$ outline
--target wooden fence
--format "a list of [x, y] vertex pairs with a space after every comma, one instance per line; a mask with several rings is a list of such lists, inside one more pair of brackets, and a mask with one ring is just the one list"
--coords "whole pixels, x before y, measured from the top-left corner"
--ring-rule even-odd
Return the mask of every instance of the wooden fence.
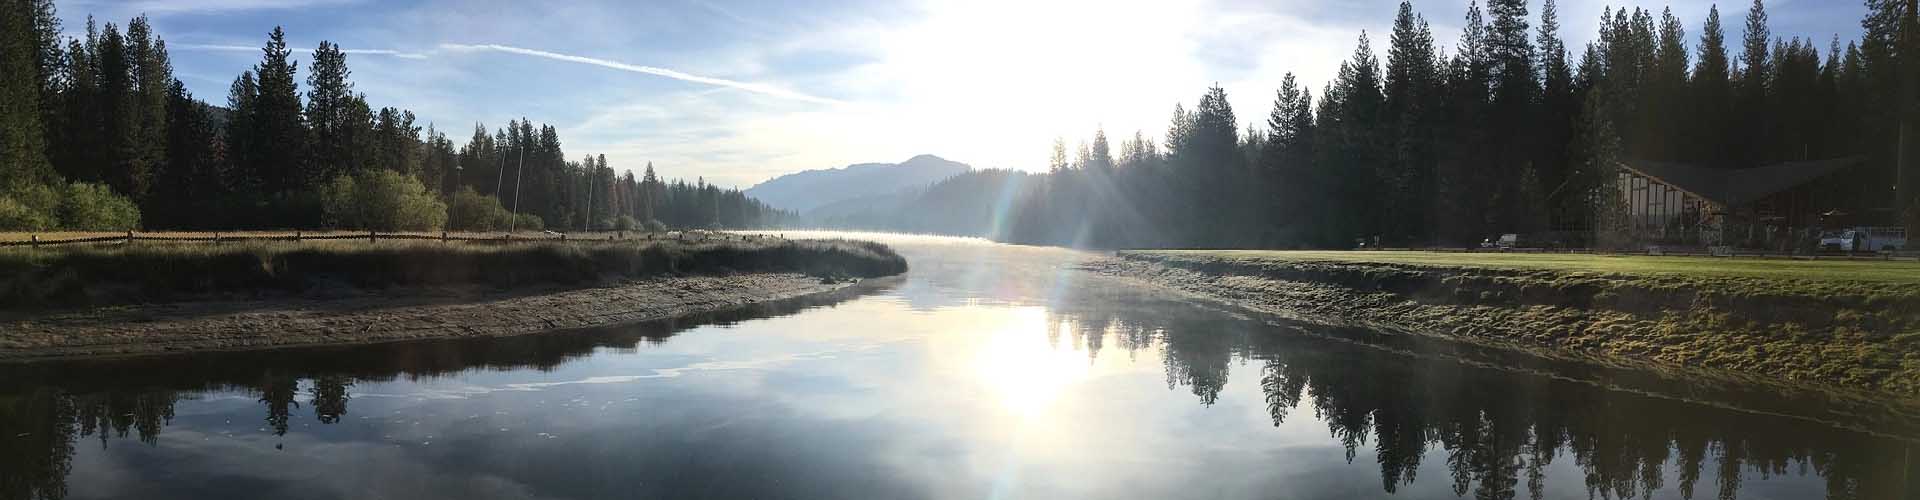
[[162, 234], [141, 234], [129, 231], [121, 235], [43, 240], [37, 233], [26, 240], [0, 241], [0, 247], [33, 247], [84, 244], [129, 244], [142, 241], [161, 242], [235, 243], [250, 242], [356, 241], [377, 242], [383, 240], [439, 241], [446, 242], [487, 242], [492, 243], [546, 241], [569, 242], [678, 240], [683, 241], [748, 241], [762, 239], [784, 239], [784, 235], [762, 235], [697, 232], [634, 233], [618, 232], [607, 234], [602, 239], [596, 235], [584, 237], [571, 237], [565, 233], [526, 235], [503, 234], [474, 236], [454, 235], [443, 231], [439, 235], [412, 233], [382, 233], [371, 231], [364, 233], [335, 233], [307, 234], [298, 231], [284, 235], [268, 235], [248, 233], [223, 235], [215, 231], [211, 236], [182, 236]]

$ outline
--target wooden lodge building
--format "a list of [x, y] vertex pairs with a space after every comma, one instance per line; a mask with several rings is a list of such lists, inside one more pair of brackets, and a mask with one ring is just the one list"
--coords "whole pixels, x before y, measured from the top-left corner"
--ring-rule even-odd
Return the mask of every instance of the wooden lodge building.
[[1825, 182], [1836, 182], [1834, 174], [1864, 164], [1862, 156], [1832, 159], [1790, 162], [1752, 168], [1724, 169], [1670, 162], [1626, 161], [1619, 164], [1618, 184], [1628, 213], [1633, 240], [1654, 244], [1709, 247], [1728, 246], [1785, 251], [1818, 237], [1825, 216], [1841, 205], [1841, 200], [1823, 199], [1822, 193], [1836, 192], [1817, 188]]

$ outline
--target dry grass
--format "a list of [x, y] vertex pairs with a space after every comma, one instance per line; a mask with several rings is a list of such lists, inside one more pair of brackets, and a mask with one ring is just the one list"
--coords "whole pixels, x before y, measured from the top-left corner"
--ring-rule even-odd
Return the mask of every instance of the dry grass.
[[1109, 273], [1137, 275], [1196, 292], [1273, 309], [1368, 323], [1457, 339], [1581, 353], [1636, 362], [1714, 369], [1781, 380], [1869, 389], [1920, 399], [1920, 263], [1874, 261], [1813, 261], [1676, 257], [1414, 252], [1323, 252], [1180, 250], [1124, 252], [1107, 268]]
[[1810, 260], [1697, 257], [1620, 256], [1612, 255], [1493, 253], [1465, 253], [1398, 251], [1274, 251], [1252, 250], [1163, 250], [1124, 253], [1184, 257], [1200, 257], [1225, 261], [1316, 262], [1395, 265], [1442, 268], [1502, 269], [1625, 275], [1659, 275], [1708, 278], [1746, 278], [1891, 283], [1920, 285], [1920, 262], [1906, 261]]
[[[154, 232], [135, 231], [136, 236], [196, 238], [210, 238], [217, 235], [224, 237], [289, 237], [299, 234], [303, 236], [342, 236], [365, 235], [365, 231], [264, 230], [260, 231], [176, 231]], [[63, 231], [59, 232], [0, 232], [0, 242], [27, 241], [37, 235], [41, 241], [52, 241], [87, 238], [125, 236], [125, 232], [98, 232]], [[646, 239], [650, 233], [642, 231], [595, 231], [591, 232], [565, 232], [568, 239], [606, 240], [610, 239]], [[479, 232], [450, 231], [444, 234], [453, 237], [482, 238], [499, 238], [510, 233], [503, 231]], [[517, 239], [557, 239], [557, 236], [540, 231], [517, 231], [510, 234]], [[380, 234], [398, 234], [439, 237], [443, 232], [432, 231], [428, 232], [384, 232]], [[651, 233], [655, 239], [676, 236], [681, 232]], [[706, 233], [718, 236], [728, 233]], [[687, 232], [691, 235], [700, 232]]]
[[745, 272], [796, 272], [825, 277], [875, 277], [905, 272], [905, 260], [886, 247], [875, 243], [837, 240], [785, 240], [769, 239], [721, 241], [598, 241], [594, 240], [490, 242], [382, 241], [333, 240], [293, 242], [250, 242], [229, 244], [146, 242], [123, 244], [0, 248], [0, 309], [64, 307], [189, 299], [197, 295], [224, 294], [295, 293], [321, 286], [364, 289], [436, 286], [488, 286], [504, 288], [538, 285], [577, 285], [662, 274], [725, 274]]

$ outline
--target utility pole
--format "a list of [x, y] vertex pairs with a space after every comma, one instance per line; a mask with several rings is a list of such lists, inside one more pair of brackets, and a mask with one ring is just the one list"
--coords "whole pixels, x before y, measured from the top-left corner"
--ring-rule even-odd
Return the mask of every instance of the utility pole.
[[496, 184], [494, 186], [494, 196], [497, 200], [501, 194], [501, 189], [504, 179], [504, 155], [500, 148], [504, 145], [496, 144], [494, 148], [494, 152], [498, 160]]
[[524, 145], [520, 148], [518, 164], [516, 172], [516, 183], [514, 192], [515, 196], [512, 212], [513, 217], [510, 220], [509, 233], [515, 232], [517, 223], [517, 207], [520, 200], [520, 189], [521, 181], [524, 171], [524, 159], [526, 147]]
[[[1917, 110], [1915, 104], [1916, 86], [1920, 84], [1920, 65], [1909, 60], [1900, 64], [1899, 113], [1899, 131], [1892, 207], [1894, 219], [1901, 222], [1903, 226], [1912, 227], [1916, 224], [1907, 208], [1913, 196], [1911, 187], [1904, 184], [1908, 181], [1905, 175], [1912, 161], [1908, 153], [1908, 143], [1913, 140], [1910, 123]], [[1920, 14], [1915, 11], [1920, 5], [1916, 0], [1906, 0], [1899, 31], [1899, 53], [1905, 56], [1920, 48], [1920, 35], [1914, 32], [1920, 28]], [[1903, 187], [1909, 191], [1903, 192]]]
[[[456, 163], [454, 169], [456, 173], [452, 189], [444, 194], [450, 202], [454, 191], [456, 193], [461, 185], [461, 179], [464, 167]], [[453, 226], [453, 221], [450, 216], [448, 223], [449, 227]], [[454, 213], [450, 209], [449, 214]]]
[[589, 231], [592, 229], [591, 220], [594, 212], [593, 201], [593, 184], [597, 175], [597, 167], [590, 166], [587, 170], [588, 184], [587, 194], [586, 213], [584, 219], [582, 231]]

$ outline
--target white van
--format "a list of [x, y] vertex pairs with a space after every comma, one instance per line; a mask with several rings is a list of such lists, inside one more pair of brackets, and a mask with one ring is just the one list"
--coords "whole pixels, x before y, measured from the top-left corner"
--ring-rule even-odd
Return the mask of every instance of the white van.
[[1906, 248], [1906, 229], [1899, 227], [1855, 227], [1824, 233], [1821, 240], [1821, 248], [1828, 251], [1863, 252], [1894, 251]]

